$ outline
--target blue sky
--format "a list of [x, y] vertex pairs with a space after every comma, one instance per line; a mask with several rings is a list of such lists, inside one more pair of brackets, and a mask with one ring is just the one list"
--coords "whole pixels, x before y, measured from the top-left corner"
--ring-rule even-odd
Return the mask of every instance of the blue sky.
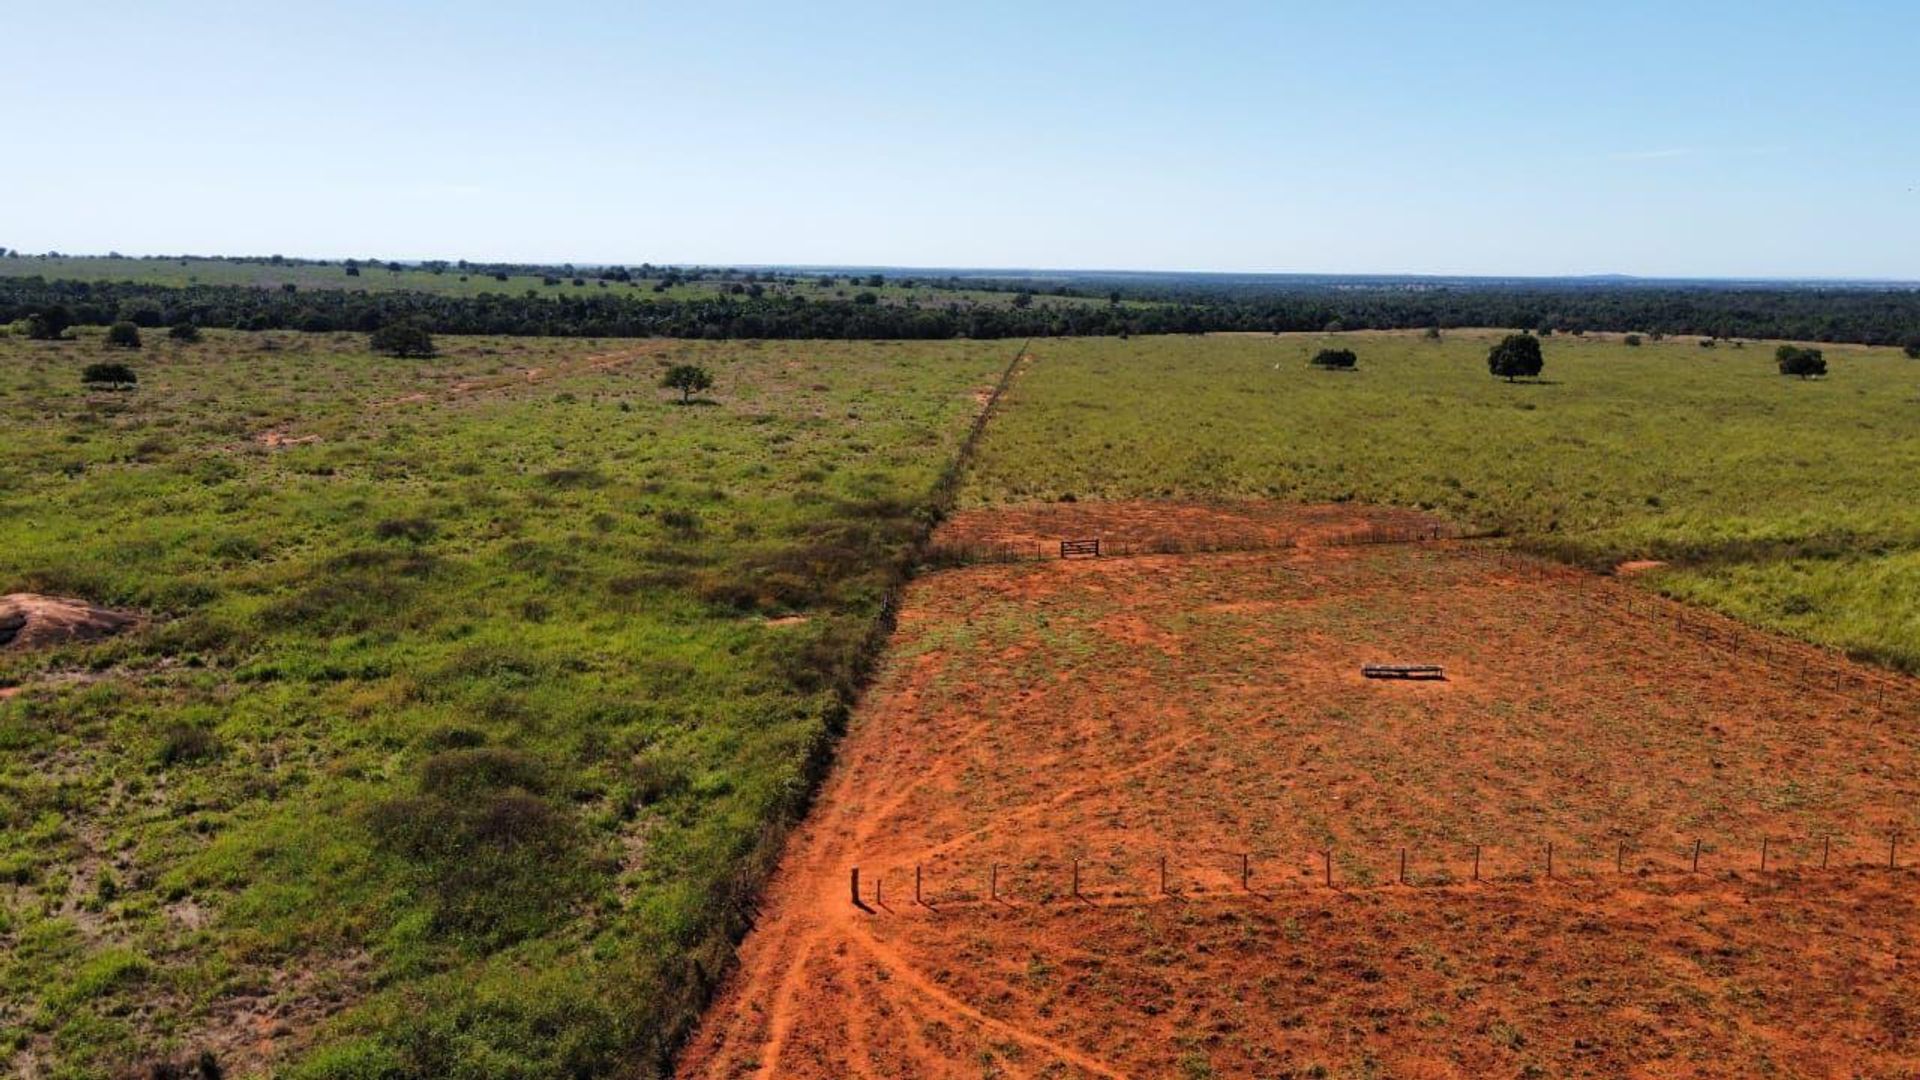
[[30, 251], [264, 253], [602, 262], [786, 263], [1356, 272], [1920, 277], [1920, 3], [1284, 3], [668, 4], [75, 2], [10, 5], [0, 95], [11, 105], [0, 177], [0, 244]]

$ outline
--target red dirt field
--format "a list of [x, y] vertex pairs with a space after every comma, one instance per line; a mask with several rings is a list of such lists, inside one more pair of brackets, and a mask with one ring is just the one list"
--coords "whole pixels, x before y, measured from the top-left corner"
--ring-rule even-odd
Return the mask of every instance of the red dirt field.
[[[1024, 563], [932, 573], [911, 585], [883, 673], [857, 715], [817, 807], [793, 840], [735, 970], [681, 1062], [682, 1077], [1050, 1077], [1911, 1076], [1920, 1074], [1920, 821], [1914, 765], [1920, 707], [1912, 684], [1652, 598], [1634, 586], [1454, 542]], [[1372, 682], [1358, 672], [1365, 662], [1442, 663], [1444, 682]], [[1250, 524], [1216, 508], [1218, 531], [1287, 527], [1271, 508]], [[1109, 506], [1066, 526], [1127, 531], [1125, 511]], [[848, 895], [851, 867], [862, 869], [862, 909]], [[1314, 507], [1295, 532], [1327, 526]]]

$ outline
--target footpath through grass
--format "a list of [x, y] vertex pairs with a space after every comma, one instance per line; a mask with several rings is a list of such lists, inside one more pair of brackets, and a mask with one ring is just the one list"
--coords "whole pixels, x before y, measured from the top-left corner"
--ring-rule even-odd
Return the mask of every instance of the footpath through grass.
[[[110, 1075], [211, 1052], [231, 1076], [269, 1069], [300, 1077], [645, 1075], [725, 962], [746, 894], [802, 799], [870, 645], [880, 603], [926, 522], [928, 499], [1013, 343], [700, 343], [442, 339], [442, 358], [411, 362], [367, 356], [362, 336], [212, 334], [198, 346], [164, 341], [112, 357], [95, 333], [61, 344], [0, 337], [0, 590], [65, 594], [144, 613], [145, 628], [99, 644], [0, 654], [0, 1072], [69, 1077]], [[655, 386], [665, 365], [680, 361], [713, 370], [712, 401], [682, 407]], [[79, 369], [107, 357], [133, 363], [141, 382], [133, 393], [88, 393]]]
[[[1894, 350], [1829, 345], [1830, 378], [1806, 382], [1777, 375], [1770, 343], [1703, 348], [1693, 339], [1627, 345], [1619, 335], [1547, 338], [1543, 381], [1509, 384], [1488, 375], [1484, 359], [1496, 333], [1458, 331], [1432, 342], [1418, 332], [1042, 341], [986, 435], [963, 498], [975, 506], [1067, 498], [1256, 497], [1298, 501], [1353, 500], [1433, 509], [1596, 565], [1643, 558], [1669, 561], [1658, 586], [1763, 623], [1915, 671], [1920, 664], [1920, 365]], [[1308, 358], [1329, 346], [1357, 350], [1358, 371], [1311, 369]]]

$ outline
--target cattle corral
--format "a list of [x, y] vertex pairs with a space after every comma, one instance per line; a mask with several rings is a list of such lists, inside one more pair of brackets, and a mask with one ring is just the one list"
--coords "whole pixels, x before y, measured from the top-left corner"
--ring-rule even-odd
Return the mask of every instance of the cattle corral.
[[[1285, 508], [1071, 504], [996, 521], [990, 511], [961, 516], [935, 543], [1003, 536], [1101, 537], [1108, 549], [1164, 530], [1171, 514], [1187, 529], [1282, 539], [1263, 551], [1062, 560], [965, 568], [926, 575], [910, 587], [883, 675], [857, 717], [818, 807], [791, 847], [740, 966], [682, 1063], [682, 1076], [1673, 1075], [1906, 1074], [1920, 1062], [1914, 1024], [1915, 876], [1897, 838], [1914, 830], [1916, 696], [1910, 683], [1656, 599], [1629, 585], [1457, 539], [1357, 546], [1338, 539], [1391, 526], [1419, 535], [1411, 515], [1349, 507]], [[1445, 667], [1445, 681], [1369, 681], [1361, 664], [1377, 656], [1417, 656]], [[865, 875], [858, 908], [847, 891], [854, 866]]]

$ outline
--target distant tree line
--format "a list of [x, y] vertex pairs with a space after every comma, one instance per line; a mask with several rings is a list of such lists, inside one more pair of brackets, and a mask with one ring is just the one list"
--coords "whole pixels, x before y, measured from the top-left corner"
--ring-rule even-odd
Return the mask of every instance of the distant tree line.
[[19, 278], [0, 278], [0, 324], [37, 316], [41, 325], [181, 325], [236, 329], [370, 332], [403, 321], [432, 333], [594, 337], [920, 339], [1385, 329], [1417, 329], [1480, 326], [1579, 333], [1590, 330], [1886, 344], [1920, 341], [1920, 292], [1898, 289], [1694, 287], [1475, 288], [1309, 287], [1261, 296], [1120, 303], [995, 305], [958, 301], [935, 307], [773, 294], [674, 300], [598, 290], [549, 294], [443, 296], [411, 291], [286, 290], [231, 286], [174, 286]]

